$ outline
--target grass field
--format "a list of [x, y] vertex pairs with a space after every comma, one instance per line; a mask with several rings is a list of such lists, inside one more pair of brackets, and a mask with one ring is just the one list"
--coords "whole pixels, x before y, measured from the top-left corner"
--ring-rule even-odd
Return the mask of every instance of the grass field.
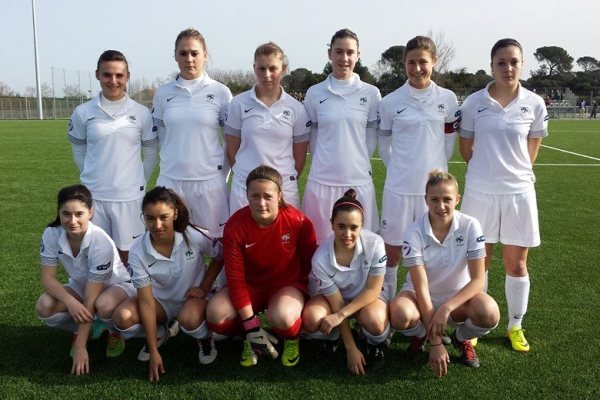
[[[217, 399], [348, 398], [381, 399], [402, 398], [589, 399], [600, 398], [600, 338], [594, 329], [599, 317], [600, 260], [600, 210], [600, 122], [584, 120], [550, 122], [550, 136], [545, 139], [535, 169], [543, 246], [530, 252], [531, 297], [524, 325], [533, 350], [526, 355], [511, 351], [505, 338], [506, 310], [504, 295], [504, 275], [499, 257], [495, 258], [490, 273], [490, 293], [500, 304], [502, 315], [501, 326], [480, 342], [477, 351], [482, 363], [479, 369], [472, 370], [454, 363], [445, 379], [435, 379], [426, 363], [426, 355], [413, 361], [403, 354], [406, 343], [400, 334], [395, 336], [391, 349], [387, 351], [385, 368], [364, 377], [353, 377], [346, 372], [343, 351], [329, 364], [310, 359], [315, 349], [313, 343], [302, 344], [302, 362], [295, 368], [285, 370], [279, 362], [261, 361], [255, 368], [243, 369], [238, 363], [241, 344], [234, 342], [218, 342], [219, 357], [213, 365], [202, 367], [198, 364], [196, 343], [190, 338], [180, 334], [161, 349], [167, 372], [158, 384], [147, 383], [147, 365], [137, 361], [136, 355], [144, 340], [130, 340], [123, 356], [114, 360], [104, 358], [104, 340], [89, 343], [92, 374], [80, 378], [69, 375], [71, 361], [69, 357], [70, 335], [46, 327], [34, 316], [34, 303], [42, 290], [39, 280], [39, 240], [45, 226], [55, 215], [55, 196], [59, 188], [79, 181], [66, 137], [67, 121], [0, 121], [0, 244], [1, 248], [0, 283], [0, 398], [123, 399], [168, 398]], [[380, 160], [372, 160], [379, 199], [385, 173]], [[463, 181], [465, 166], [455, 155], [450, 170]]]

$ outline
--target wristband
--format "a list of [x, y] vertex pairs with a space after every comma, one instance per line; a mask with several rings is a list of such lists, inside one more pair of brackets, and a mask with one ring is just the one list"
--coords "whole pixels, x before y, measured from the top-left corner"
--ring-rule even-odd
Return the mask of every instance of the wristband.
[[243, 327], [246, 332], [258, 330], [260, 327], [260, 320], [255, 316], [257, 315], [253, 315], [253, 316], [243, 321]]

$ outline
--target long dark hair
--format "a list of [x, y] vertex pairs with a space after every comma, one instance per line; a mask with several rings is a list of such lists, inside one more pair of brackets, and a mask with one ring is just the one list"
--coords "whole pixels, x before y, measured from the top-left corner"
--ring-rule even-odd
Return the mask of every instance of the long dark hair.
[[77, 184], [75, 185], [68, 186], [59, 190], [57, 197], [57, 214], [55, 220], [51, 222], [46, 226], [51, 227], [56, 227], [61, 225], [60, 218], [60, 208], [67, 202], [73, 200], [77, 200], [85, 204], [88, 209], [92, 209], [93, 205], [93, 201], [91, 192], [87, 188], [87, 187], [81, 184]]

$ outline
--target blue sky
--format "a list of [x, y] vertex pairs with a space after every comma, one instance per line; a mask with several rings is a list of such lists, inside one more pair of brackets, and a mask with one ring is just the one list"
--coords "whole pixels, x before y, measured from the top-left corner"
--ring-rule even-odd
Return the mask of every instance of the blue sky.
[[[419, 34], [443, 32], [447, 40], [454, 44], [456, 54], [450, 66], [451, 71], [465, 66], [470, 73], [480, 69], [489, 70], [489, 51], [495, 40], [504, 37], [514, 37], [522, 43], [525, 51], [525, 71], [538, 68], [533, 53], [537, 47], [552, 45], [564, 47], [574, 59], [587, 55], [599, 58], [597, 21], [600, 16], [600, 3], [596, 0], [561, 1], [553, 0], [542, 1], [506, 0], [502, 1], [470, 0], [442, 1], [424, 0], [408, 2], [399, 0], [369, 1], [348, 0], [344, 1], [310, 0], [297, 1], [183, 0], [160, 1], [156, 0], [36, 0], [38, 44], [42, 82], [51, 83], [51, 69], [81, 70], [85, 74], [93, 73], [98, 56], [105, 49], [119, 49], [129, 58], [132, 80], [166, 78], [177, 69], [173, 57], [173, 43], [178, 31], [192, 25], [205, 35], [210, 56], [209, 69], [251, 70], [253, 52], [257, 45], [272, 40], [279, 44], [287, 53], [292, 69], [304, 67], [319, 73], [327, 61], [326, 52], [331, 35], [340, 28], [347, 27], [358, 33], [363, 64], [371, 67], [389, 46], [400, 44]], [[0, 64], [0, 80], [21, 93], [29, 86], [35, 86], [31, 0], [0, 0], [2, 19], [0, 26], [0, 48], [3, 60]], [[95, 93], [99, 87], [92, 74], [92, 88]]]

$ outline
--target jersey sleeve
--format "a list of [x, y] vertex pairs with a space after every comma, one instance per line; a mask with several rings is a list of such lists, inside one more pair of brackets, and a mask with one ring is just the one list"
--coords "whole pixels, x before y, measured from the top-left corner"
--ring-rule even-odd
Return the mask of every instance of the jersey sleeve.
[[381, 97], [380, 93], [378, 89], [374, 88], [374, 93], [371, 97], [371, 103], [369, 106], [369, 112], [367, 124], [366, 129], [366, 134], [367, 150], [370, 158], [374, 153], [375, 149], [377, 145], [377, 139], [379, 120], [378, 108], [381, 101]]
[[306, 110], [302, 104], [298, 103], [295, 108], [296, 118], [294, 122], [293, 131], [293, 143], [302, 143], [310, 141], [310, 135], [312, 122], [308, 116]]
[[456, 139], [456, 133], [458, 130], [458, 126], [460, 122], [461, 112], [458, 107], [458, 104], [456, 96], [452, 91], [448, 91], [448, 108], [444, 123], [445, 145], [445, 151], [446, 159], [449, 160], [452, 156], [454, 151]]
[[164, 141], [165, 129], [165, 125], [163, 119], [163, 115], [164, 111], [162, 101], [163, 97], [161, 87], [154, 94], [152, 107], [151, 114], [153, 122], [153, 129], [156, 133], [159, 141], [159, 145]]
[[[147, 270], [142, 261], [143, 258], [141, 254], [143, 246], [138, 246], [134, 245], [129, 254], [128, 263], [131, 269], [132, 273], [132, 280], [133, 286], [137, 289], [152, 285], [151, 284], [151, 278]], [[137, 240], [144, 240], [141, 238]]]
[[94, 231], [88, 254], [88, 268], [89, 266], [88, 279], [89, 282], [103, 282], [107, 280], [111, 277], [113, 268], [113, 263], [119, 259], [117, 254], [115, 254], [116, 250], [112, 241], [108, 236], [102, 235], [98, 232]]
[[52, 232], [52, 228], [46, 228], [43, 233], [41, 240], [40, 247], [40, 261], [42, 267], [54, 267], [58, 266], [58, 244], [55, 236]]
[[[534, 120], [530, 128], [530, 132], [528, 134], [528, 138], [543, 138], [548, 136], [548, 124], [549, 116], [544, 102], [540, 97], [538, 101], [534, 110], [535, 114], [534, 116]], [[540, 96], [534, 95], [538, 97]]]
[[302, 276], [307, 277], [311, 269], [312, 259], [317, 247], [316, 236], [313, 225], [309, 218], [303, 215], [298, 235], [298, 253], [299, 253]]
[[228, 107], [232, 100], [232, 96], [231, 92], [229, 88], [225, 86], [223, 89], [224, 92], [222, 97], [222, 101], [220, 105], [219, 116], [219, 124], [222, 128], [223, 127], [228, 114]]
[[487, 257], [486, 256], [485, 242], [486, 240], [484, 235], [480, 224], [478, 220], [474, 218], [471, 218], [468, 231], [467, 256], [467, 260], [472, 260], [479, 259]]
[[408, 227], [406, 233], [404, 234], [405, 238], [402, 245], [402, 260], [403, 266], [407, 268], [424, 265], [423, 250], [423, 239], [420, 233], [419, 224], [418, 226], [419, 220], [417, 220]]
[[391, 105], [389, 100], [387, 102], [385, 98], [379, 102], [378, 111], [379, 116], [379, 120], [378, 135], [381, 136], [391, 136], [392, 132], [393, 115], [390, 111]]
[[312, 261], [312, 267], [311, 274], [313, 275], [317, 290], [317, 293], [326, 296], [330, 296], [339, 291], [339, 289], [332, 278], [333, 274], [328, 273], [331, 266], [322, 262], [330, 258], [322, 253], [316, 253]]
[[230, 136], [241, 137], [242, 122], [241, 113], [240, 114], [241, 108], [239, 101], [239, 96], [235, 96], [231, 101], [228, 106], [226, 118], [224, 124], [223, 133]]
[[467, 139], [474, 139], [474, 126], [473, 103], [473, 95], [469, 95], [462, 104], [460, 108], [460, 120], [458, 125], [458, 129], [460, 137]]
[[212, 237], [208, 231], [201, 228], [197, 228], [202, 238], [200, 244], [200, 251], [205, 255], [218, 261], [223, 260], [223, 250], [221, 241], [217, 238]]
[[77, 107], [73, 112], [69, 121], [68, 130], [68, 137], [70, 142], [75, 145], [87, 145], [87, 132], [83, 118], [82, 114], [83, 112], [81, 108]]
[[385, 275], [386, 271], [386, 266], [387, 256], [385, 251], [385, 247], [383, 239], [378, 236], [374, 239], [373, 248], [368, 275], [373, 276], [380, 276]]
[[228, 222], [225, 226], [223, 237], [223, 242], [225, 266], [225, 272], [227, 279], [231, 300], [236, 310], [238, 310], [250, 304], [251, 300], [247, 286], [245, 275], [245, 263], [243, 251], [243, 243], [240, 237], [240, 232]]

